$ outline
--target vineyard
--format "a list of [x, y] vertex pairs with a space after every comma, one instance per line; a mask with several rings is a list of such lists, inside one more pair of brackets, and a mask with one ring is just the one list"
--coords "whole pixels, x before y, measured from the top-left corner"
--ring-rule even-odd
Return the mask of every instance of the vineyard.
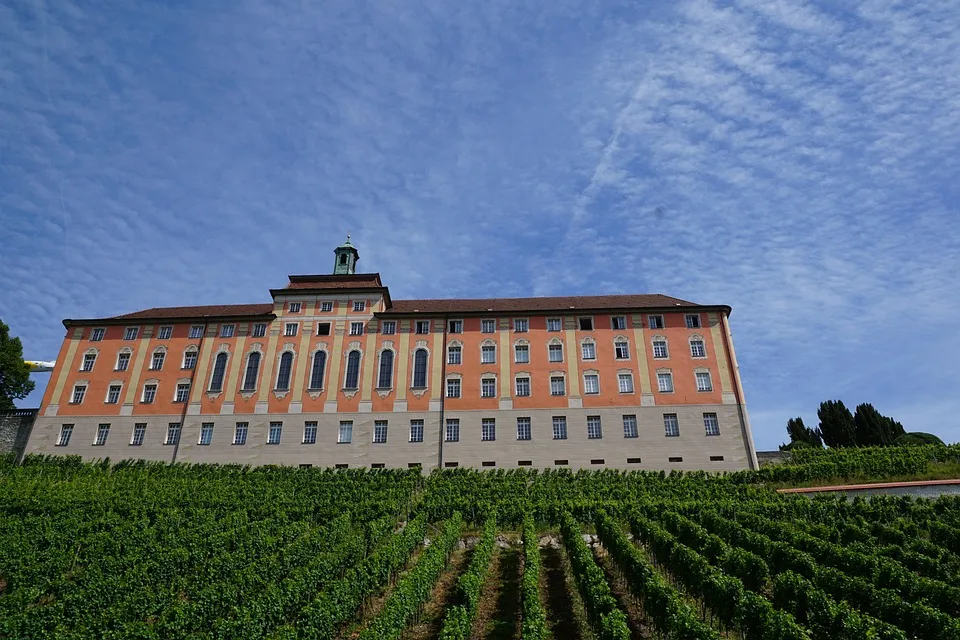
[[880, 495], [869, 500], [777, 494], [771, 485], [922, 474], [929, 465], [960, 462], [960, 445], [801, 453], [789, 464], [729, 474], [548, 470], [477, 471], [459, 468], [423, 476], [416, 470], [329, 470], [265, 467], [169, 465], [143, 462], [83, 463], [76, 459], [29, 457], [20, 465], [0, 463], [0, 638], [382, 639], [532, 639], [615, 640], [636, 638], [835, 639], [960, 639], [960, 496], [930, 500]]

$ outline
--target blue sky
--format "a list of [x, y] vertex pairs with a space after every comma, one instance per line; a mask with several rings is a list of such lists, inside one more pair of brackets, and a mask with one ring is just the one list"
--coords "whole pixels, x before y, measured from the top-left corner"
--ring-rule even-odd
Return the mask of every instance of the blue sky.
[[[395, 298], [510, 296], [656, 292], [733, 307], [732, 325], [757, 445], [769, 450], [785, 439], [785, 419], [799, 414], [814, 425], [819, 401], [871, 402], [912, 429], [960, 440], [958, 377], [960, 325], [960, 3], [919, 0], [809, 3], [789, 0], [681, 1], [491, 0], [472, 2], [261, 0], [140, 2], [0, 1], [0, 317], [22, 338], [27, 358], [53, 359], [63, 336], [61, 318], [113, 315], [153, 306], [266, 301], [291, 273], [329, 272], [333, 248], [349, 230], [361, 252], [361, 270], [380, 272]], [[42, 374], [36, 392], [19, 405], [38, 406], [47, 375]]]

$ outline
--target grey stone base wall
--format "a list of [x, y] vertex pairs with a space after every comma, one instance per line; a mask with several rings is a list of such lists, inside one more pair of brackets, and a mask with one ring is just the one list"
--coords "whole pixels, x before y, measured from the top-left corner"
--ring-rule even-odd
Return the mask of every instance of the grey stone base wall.
[[16, 410], [0, 412], [0, 455], [14, 453], [18, 460], [22, 457], [28, 442], [31, 430], [38, 413], [38, 409], [16, 409]]

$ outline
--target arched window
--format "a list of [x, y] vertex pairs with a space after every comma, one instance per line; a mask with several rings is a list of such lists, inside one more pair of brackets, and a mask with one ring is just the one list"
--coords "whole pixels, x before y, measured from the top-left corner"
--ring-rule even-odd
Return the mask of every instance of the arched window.
[[276, 387], [277, 390], [288, 390], [289, 388], [293, 357], [293, 352], [286, 351], [281, 355]]
[[426, 350], [421, 348], [415, 351], [414, 358], [413, 388], [425, 388], [427, 385], [427, 370], [428, 354]]
[[344, 389], [348, 389], [352, 390], [358, 388], [361, 353], [357, 350], [353, 350], [348, 355]]
[[322, 389], [326, 360], [326, 351], [317, 351], [314, 356], [311, 372], [310, 385], [310, 389]]
[[216, 357], [210, 383], [209, 390], [217, 392], [222, 391], [224, 378], [228, 356], [227, 352], [220, 352]]
[[249, 354], [242, 389], [244, 391], [251, 391], [255, 390], [258, 376], [261, 356], [259, 352], [253, 352]]
[[381, 352], [377, 387], [380, 389], [387, 389], [392, 387], [392, 378], [394, 359], [394, 352], [391, 350], [385, 350]]

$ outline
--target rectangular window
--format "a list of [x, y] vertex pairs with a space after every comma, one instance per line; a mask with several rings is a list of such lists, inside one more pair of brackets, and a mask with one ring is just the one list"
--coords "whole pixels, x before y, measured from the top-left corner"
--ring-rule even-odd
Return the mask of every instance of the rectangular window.
[[496, 378], [483, 378], [481, 381], [481, 397], [491, 398], [496, 396]]
[[356, 336], [363, 335], [364, 331], [364, 322], [351, 322], [350, 329], [350, 336]]
[[125, 371], [128, 369], [130, 358], [130, 354], [125, 352], [118, 354], [116, 368], [117, 371]]
[[299, 302], [290, 302], [289, 305], [289, 312], [292, 313], [300, 313], [301, 311], [301, 303]]
[[252, 337], [256, 338], [259, 337], [264, 337], [266, 333], [266, 323], [255, 323], [253, 326]]
[[115, 404], [119, 402], [119, 398], [121, 390], [121, 385], [110, 385], [107, 393], [106, 403], [111, 404]]
[[689, 329], [694, 329], [701, 328], [700, 318], [699, 314], [688, 314], [685, 316], [686, 326]]
[[171, 338], [172, 334], [172, 326], [161, 326], [158, 332], [158, 336], [157, 336], [159, 340], [166, 340]]
[[418, 334], [429, 334], [430, 330], [430, 320], [417, 320], [415, 326], [415, 332]]
[[318, 423], [313, 421], [304, 422], [304, 428], [302, 442], [304, 444], [315, 444], [317, 437]]
[[102, 341], [105, 333], [105, 329], [101, 328], [94, 328], [91, 332], [90, 341]]
[[153, 353], [151, 360], [150, 370], [162, 370], [163, 365], [165, 360], [165, 352], [161, 351]]
[[531, 395], [531, 387], [530, 378], [524, 377], [517, 377], [516, 380], [516, 395], [519, 397], [526, 397]]
[[84, 399], [86, 390], [86, 386], [82, 385], [78, 385], [74, 387], [74, 388], [71, 400], [71, 404], [81, 404]]
[[176, 445], [179, 441], [181, 429], [181, 423], [169, 423], [168, 426], [165, 442], [166, 445]]
[[212, 439], [214, 427], [214, 423], [210, 422], [202, 423], [199, 438], [198, 445], [208, 446], [212, 443]]
[[651, 329], [664, 329], [664, 319], [662, 315], [648, 315], [648, 327]]
[[203, 337], [204, 327], [203, 325], [192, 325], [190, 329], [189, 338], [192, 339], [199, 339]]
[[187, 402], [189, 396], [190, 384], [188, 383], [178, 383], [176, 390], [175, 401], [179, 403]]
[[670, 437], [677, 437], [680, 435], [677, 414], [664, 414], [663, 419], [664, 417], [665, 436]]
[[486, 419], [482, 419], [481, 432], [481, 441], [496, 441], [496, 426], [495, 419], [488, 418]]
[[446, 393], [448, 398], [461, 398], [461, 380], [453, 378], [447, 380], [446, 389]]
[[454, 461], [446, 461], [448, 462], [444, 462], [444, 467], [447, 468], [457, 468], [458, 466], [458, 462]]
[[709, 461], [714, 462], [724, 461], [724, 456], [720, 455], [716, 456], [709, 456]]
[[581, 331], [593, 331], [593, 317], [582, 317], [578, 319], [579, 327]]
[[286, 323], [285, 326], [284, 336], [289, 337], [296, 336], [298, 329], [298, 323]]
[[481, 348], [481, 364], [492, 364], [496, 362], [496, 347], [493, 345], [483, 345]]
[[527, 441], [532, 439], [531, 420], [529, 417], [517, 417], [517, 440]]
[[341, 421], [339, 425], [338, 439], [338, 443], [352, 443], [352, 435], [353, 421]]
[[409, 441], [413, 443], [416, 442], [423, 442], [424, 432], [424, 420], [410, 420], [410, 430]]
[[355, 301], [353, 304], [353, 312], [365, 312], [365, 307], [366, 301]]
[[680, 457], [670, 457], [669, 456], [668, 461], [672, 463], [682, 463], [684, 458]]
[[515, 362], [521, 364], [526, 364], [530, 362], [529, 353], [529, 349], [528, 345], [515, 345]]
[[598, 374], [586, 374], [584, 377], [584, 394], [597, 394], [600, 392], [599, 385], [599, 378]]
[[223, 324], [220, 328], [220, 338], [230, 338], [234, 336], [235, 329], [235, 325], [231, 324]]
[[674, 390], [672, 378], [672, 374], [668, 372], [662, 372], [657, 374], [658, 388], [660, 392], [668, 393]]
[[330, 335], [330, 330], [331, 326], [330, 323], [318, 323], [316, 330], [318, 336], [326, 336]]
[[333, 467], [336, 469], [346, 469], [350, 466], [349, 465], [345, 463], [338, 463]]
[[626, 460], [627, 464], [640, 464], [641, 462], [641, 458], [627, 458]]
[[697, 372], [696, 375], [697, 390], [701, 392], [707, 392], [712, 391], [712, 384], [711, 377], [709, 372]]
[[530, 460], [521, 460], [517, 462], [518, 466], [530, 466], [532, 465], [532, 461]]
[[551, 388], [551, 396], [565, 396], [565, 378], [562, 376], [552, 376], [550, 380]]
[[666, 341], [658, 340], [653, 342], [653, 355], [655, 359], [664, 359], [668, 358], [668, 354], [667, 345]]
[[247, 440], [248, 426], [248, 422], [237, 422], [235, 426], [235, 432], [233, 442], [234, 445], [245, 445]]
[[624, 415], [623, 418], [624, 438], [638, 438], [638, 429], [637, 420], [635, 415]]
[[587, 416], [587, 435], [588, 439], [602, 439], [602, 428], [600, 416]]
[[527, 332], [529, 325], [527, 319], [514, 319], [514, 331], [520, 333]]
[[621, 360], [625, 360], [630, 358], [629, 342], [623, 341], [616, 341], [615, 344], [615, 358]]
[[481, 322], [481, 333], [495, 333], [496, 327], [496, 321], [492, 319], [482, 319]]
[[372, 463], [371, 465], [371, 469], [384, 469], [385, 467], [385, 463]]
[[719, 436], [720, 432], [717, 414], [715, 413], [704, 413], [703, 417], [706, 435], [709, 436]]
[[567, 439], [567, 427], [566, 418], [563, 416], [556, 416], [552, 418], [553, 434], [553, 439], [558, 440], [563, 440]]
[[108, 437], [110, 428], [110, 424], [99, 424], [94, 444], [94, 446], [103, 446], [106, 444]]
[[618, 373], [619, 393], [634, 393], [634, 388], [632, 374], [628, 373]]
[[135, 423], [132, 434], [131, 439], [131, 446], [141, 446], [143, 443], [145, 438], [145, 434], [147, 423]]
[[313, 465], [310, 463], [302, 463], [298, 465], [298, 468], [303, 469], [308, 469], [312, 468]]
[[448, 349], [448, 364], [458, 365], [462, 363], [462, 348], [459, 346], [450, 346]]
[[495, 467], [496, 465], [495, 461], [483, 461], [481, 464], [482, 467]]
[[157, 384], [145, 384], [143, 392], [142, 403], [147, 404], [153, 403], [156, 395], [157, 388]]
[[547, 330], [551, 332], [557, 332], [561, 331], [562, 327], [562, 323], [560, 318], [548, 318], [547, 323]]
[[196, 366], [197, 358], [197, 351], [187, 351], [184, 355], [183, 364], [182, 368], [188, 370], [192, 369]]
[[333, 301], [324, 301], [320, 303], [320, 312], [324, 313], [333, 312]]
[[124, 334], [124, 340], [136, 340], [138, 335], [139, 327], [126, 327]]
[[396, 321], [384, 321], [382, 324], [381, 333], [385, 335], [392, 335], [396, 334]]
[[613, 330], [626, 330], [627, 326], [625, 316], [613, 316], [611, 319], [611, 326]]
[[581, 344], [582, 360], [596, 360], [596, 353], [595, 344], [591, 342], [586, 342]]
[[80, 370], [84, 372], [88, 372], [93, 370], [97, 356], [97, 355], [93, 353], [89, 353], [84, 355], [81, 368]]
[[603, 459], [591, 459], [590, 463], [594, 465], [601, 465], [605, 464], [605, 460]]
[[705, 346], [703, 340], [692, 340], [690, 343], [691, 352], [691, 356], [695, 358], [702, 358], [706, 357], [705, 350]]
[[449, 333], [458, 334], [463, 332], [463, 320], [449, 320]]
[[66, 446], [69, 444], [72, 434], [74, 428], [74, 424], [63, 424], [60, 431], [57, 442], [56, 441], [56, 446]]
[[445, 442], [459, 442], [459, 436], [460, 424], [459, 419], [447, 419], [446, 423], [445, 438]]
[[557, 459], [559, 460], [554, 460], [554, 465], [557, 466], [567, 466], [569, 463], [567, 459]]
[[563, 362], [563, 344], [550, 344], [548, 347], [548, 356], [549, 362]]
[[271, 422], [269, 427], [267, 443], [269, 445], [273, 445], [280, 444], [282, 431], [282, 422]]

